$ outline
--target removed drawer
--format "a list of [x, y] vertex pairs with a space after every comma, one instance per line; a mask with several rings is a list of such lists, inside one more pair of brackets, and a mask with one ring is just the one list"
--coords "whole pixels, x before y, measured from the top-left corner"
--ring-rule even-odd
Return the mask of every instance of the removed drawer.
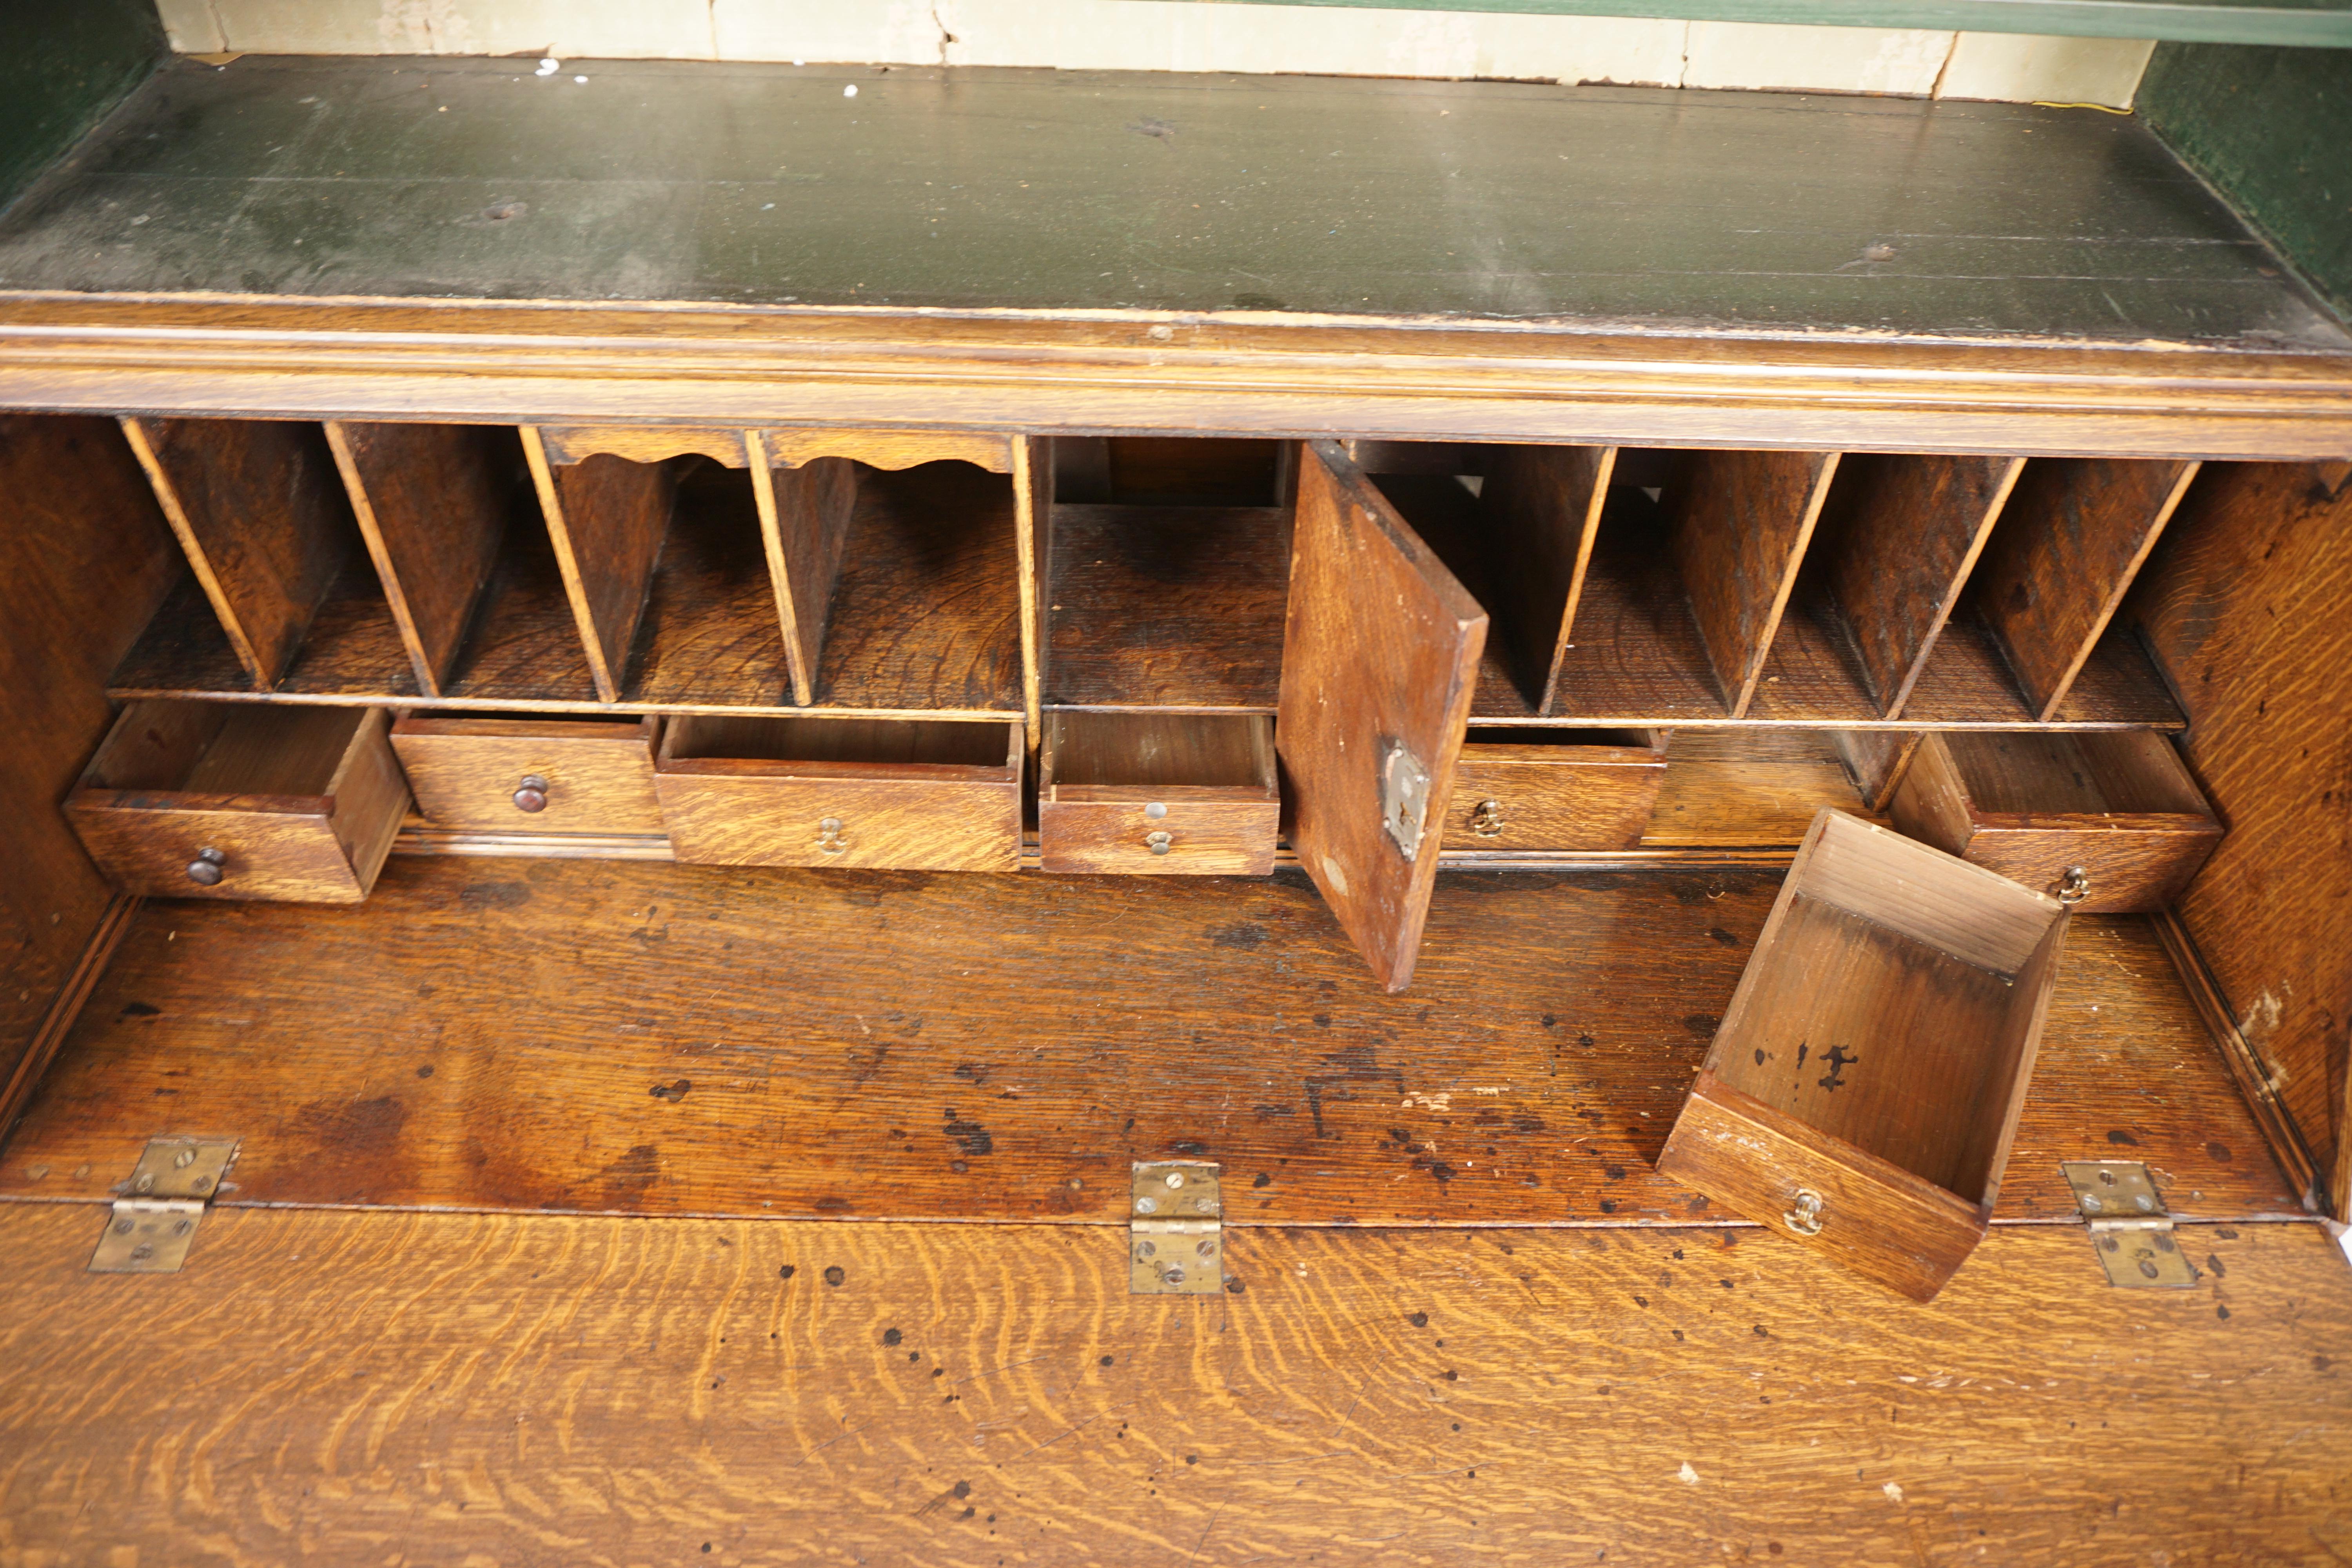
[[1047, 715], [1041, 755], [1038, 818], [1043, 868], [1049, 872], [1268, 875], [1272, 869], [1280, 814], [1272, 721], [1267, 716], [1057, 711]]
[[1931, 733], [1923, 740], [1889, 806], [1891, 819], [1901, 832], [2094, 913], [2153, 911], [2167, 906], [2210, 856], [2224, 832], [2170, 742], [2158, 731]]
[[1481, 727], [1471, 729], [1461, 752], [1443, 846], [1449, 849], [1536, 850], [1609, 850], [1638, 847], [1663, 784], [1666, 763], [1666, 732], [1648, 731]]
[[677, 860], [707, 864], [1013, 871], [1021, 848], [1021, 780], [1026, 742], [1020, 722], [677, 716], [666, 724], [657, 752], [655, 788]]
[[1773, 1230], [1820, 1247], [1851, 1268], [1917, 1300], [1931, 1299], [1982, 1238], [2000, 1183], [2063, 950], [2068, 910], [2053, 899], [1853, 816], [1825, 809], [1816, 818], [1781, 889], [1656, 1168]]
[[123, 891], [144, 896], [356, 903], [372, 889], [410, 803], [408, 790], [387, 739], [387, 716], [383, 710], [151, 700], [129, 704], [66, 803], [64, 810], [96, 864]]
[[391, 742], [408, 777], [420, 814], [438, 826], [490, 831], [560, 834], [653, 835], [665, 831], [654, 784], [654, 748], [661, 724], [656, 716], [612, 720], [544, 715], [484, 716], [426, 713], [402, 717], [391, 728]]

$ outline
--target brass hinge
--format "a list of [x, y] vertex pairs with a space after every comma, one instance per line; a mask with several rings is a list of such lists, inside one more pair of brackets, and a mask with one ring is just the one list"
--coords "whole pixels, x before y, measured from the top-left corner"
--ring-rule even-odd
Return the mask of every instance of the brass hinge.
[[2145, 1163], [2120, 1162], [2072, 1162], [2061, 1165], [2093, 1237], [2095, 1251], [2113, 1287], [2181, 1289], [2196, 1285], [2200, 1274], [2176, 1244], [2173, 1222]]
[[185, 1260], [203, 1215], [215, 1196], [239, 1149], [237, 1140], [152, 1139], [114, 1203], [104, 1231], [88, 1267], [91, 1272], [165, 1273], [179, 1271]]
[[1213, 1294], [1222, 1288], [1223, 1278], [1220, 1167], [1214, 1163], [1196, 1162], [1135, 1163], [1131, 1171], [1130, 1294]]

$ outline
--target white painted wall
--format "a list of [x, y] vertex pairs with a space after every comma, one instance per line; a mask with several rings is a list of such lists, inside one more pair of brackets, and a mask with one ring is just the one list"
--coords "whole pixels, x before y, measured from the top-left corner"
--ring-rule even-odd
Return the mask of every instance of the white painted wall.
[[1692, 87], [1796, 89], [2129, 106], [2151, 42], [1904, 30], [1202, 3], [1199, 0], [158, 0], [173, 47], [182, 53], [425, 54], [779, 60], [1541, 79]]

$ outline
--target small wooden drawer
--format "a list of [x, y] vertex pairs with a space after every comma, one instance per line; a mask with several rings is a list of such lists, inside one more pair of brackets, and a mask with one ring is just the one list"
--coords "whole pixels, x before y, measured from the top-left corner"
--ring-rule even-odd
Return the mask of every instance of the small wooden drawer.
[[666, 723], [656, 756], [655, 788], [677, 860], [707, 864], [1012, 871], [1018, 868], [1021, 842], [1021, 779], [1026, 747], [1021, 723], [788, 718], [678, 716]]
[[1043, 868], [1048, 872], [1270, 875], [1278, 829], [1279, 802], [1272, 720], [1265, 716], [1057, 711], [1047, 715], [1041, 755], [1038, 818]]
[[2051, 891], [2085, 913], [2143, 912], [2162, 909], [2179, 892], [2217, 846], [2224, 832], [2170, 742], [2159, 732], [2132, 731], [2064, 733], [1989, 732], [1929, 734], [1922, 741], [1889, 805], [1890, 817], [1899, 831], [2034, 889]]
[[349, 903], [366, 899], [409, 806], [409, 792], [387, 739], [388, 719], [383, 710], [151, 700], [133, 702], [123, 711], [63, 808], [92, 858], [119, 889], [141, 896]]
[[654, 749], [661, 723], [656, 716], [613, 720], [560, 715], [479, 716], [429, 712], [401, 717], [392, 727], [391, 742], [406, 773], [420, 814], [437, 826], [495, 832], [596, 835], [660, 835], [665, 829], [654, 783]]
[[1529, 728], [1472, 728], [1460, 754], [1443, 847], [1448, 849], [1533, 850], [1609, 850], [1638, 847], [1665, 775], [1666, 734], [1663, 731]]
[[1815, 818], [1777, 900], [1656, 1169], [1757, 1222], [1820, 1247], [1849, 1268], [1915, 1300], [1931, 1300], [1982, 1237], [2000, 1186], [2063, 950], [2068, 910], [2055, 900], [1856, 817], [1825, 809]]

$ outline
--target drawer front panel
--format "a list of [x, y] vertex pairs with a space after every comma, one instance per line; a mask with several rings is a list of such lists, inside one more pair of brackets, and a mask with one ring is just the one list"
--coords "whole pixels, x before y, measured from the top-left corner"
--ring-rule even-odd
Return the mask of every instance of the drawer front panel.
[[818, 778], [727, 776], [667, 772], [656, 779], [660, 805], [677, 860], [704, 864], [994, 871], [1015, 871], [1022, 845], [1019, 783], [837, 776]]
[[[439, 826], [517, 833], [651, 835], [664, 832], [647, 735], [640, 729], [614, 726], [612, 738], [563, 733], [584, 726], [515, 724], [504, 734], [440, 733], [395, 730], [392, 739], [422, 815]], [[523, 797], [544, 801], [541, 810], [528, 812], [516, 803], [528, 780], [543, 780], [543, 786]]]
[[1660, 1174], [1688, 1184], [1780, 1237], [1819, 1247], [1847, 1268], [1917, 1300], [1932, 1299], [1982, 1238], [1987, 1223], [1973, 1205], [1790, 1120], [1702, 1075], [1655, 1164]]
[[2217, 846], [2222, 834], [2218, 824], [2194, 825], [2185, 822], [2177, 826], [2110, 828], [2047, 826], [2015, 828], [1978, 826], [1969, 838], [1961, 858], [2035, 889], [2057, 894], [2058, 886], [2070, 868], [2079, 867], [2084, 871], [2089, 894], [2073, 905], [2078, 913], [2149, 912], [2164, 908], [2181, 890]]
[[1607, 850], [1637, 848], [1648, 824], [1664, 775], [1664, 763], [1601, 765], [1580, 763], [1567, 755], [1558, 762], [1503, 761], [1481, 757], [1475, 742], [1463, 748], [1443, 845], [1447, 849], [1545, 850]]
[[[362, 901], [368, 889], [347, 857], [322, 800], [317, 813], [273, 812], [203, 807], [111, 805], [79, 801], [69, 802], [66, 811], [96, 863], [122, 891], [147, 897], [350, 903]], [[191, 879], [189, 869], [207, 848], [219, 854], [220, 880], [210, 886]]]
[[[1055, 873], [1185, 874], [1265, 876], [1272, 872], [1279, 817], [1279, 803], [1256, 792], [1223, 792], [1203, 788], [1163, 791], [1146, 799], [1145, 791], [1063, 788], [1038, 805], [1042, 868]], [[1149, 814], [1153, 805], [1165, 808], [1159, 817]]]

